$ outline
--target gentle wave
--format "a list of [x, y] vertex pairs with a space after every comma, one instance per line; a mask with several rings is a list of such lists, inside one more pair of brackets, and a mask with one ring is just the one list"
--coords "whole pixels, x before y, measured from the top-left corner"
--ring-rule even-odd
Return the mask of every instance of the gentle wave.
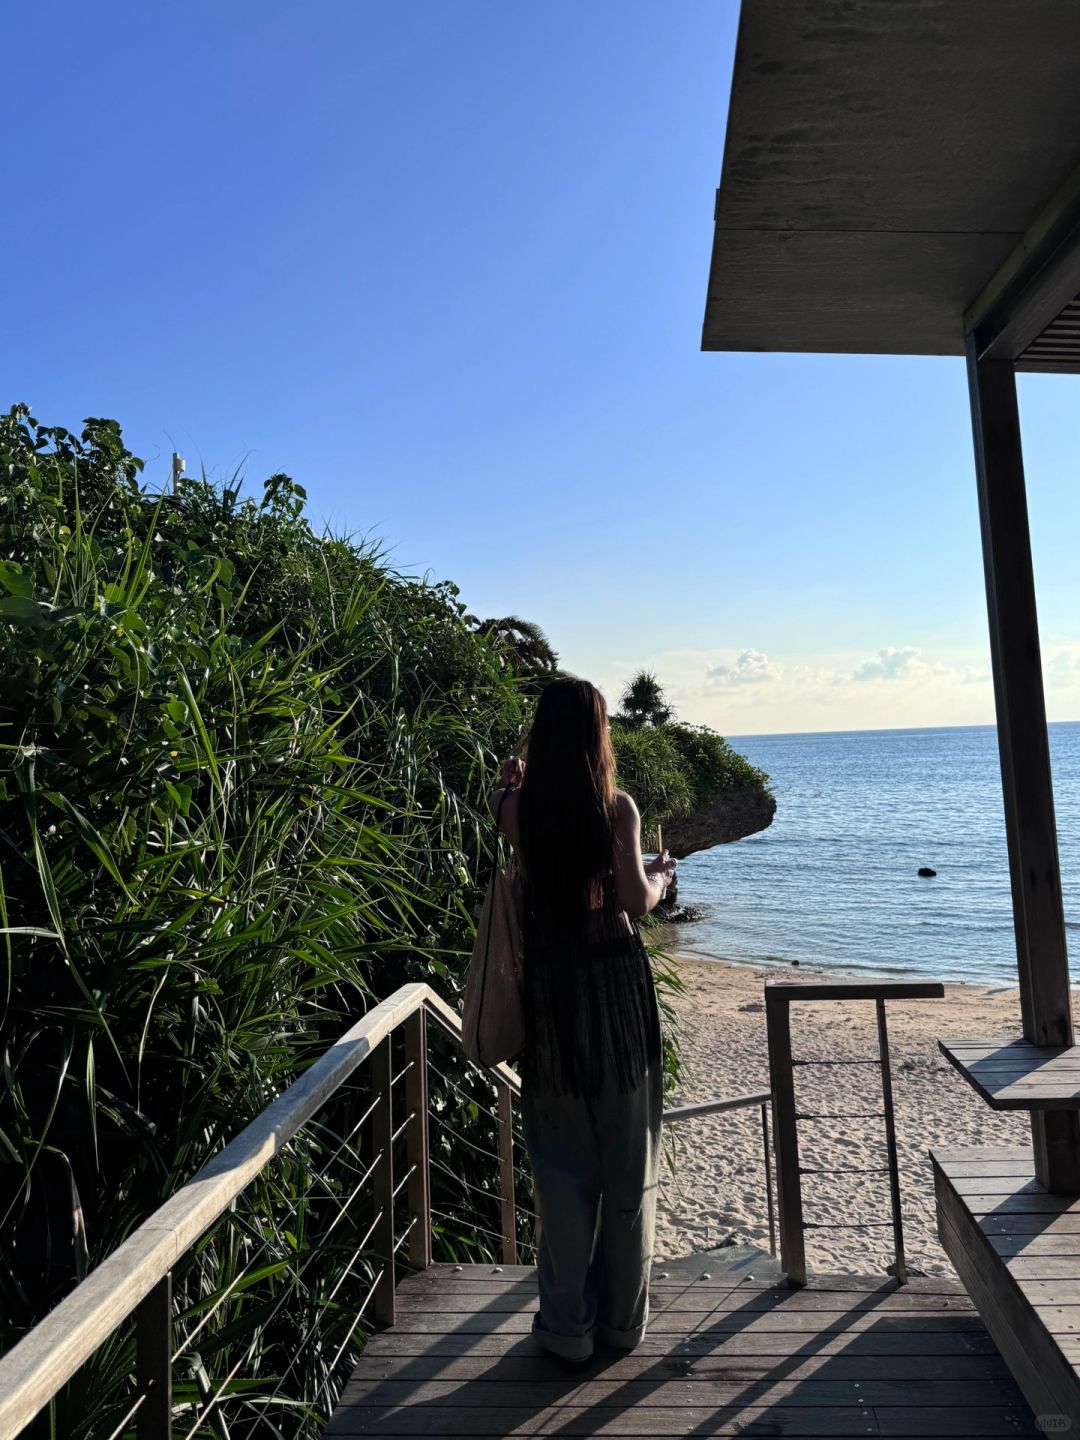
[[[916, 976], [981, 983], [1016, 984], [1016, 964], [996, 733], [992, 726], [955, 729], [748, 737], [732, 741], [749, 759], [769, 772], [778, 801], [777, 817], [768, 831], [691, 857], [680, 865], [680, 899], [703, 907], [704, 919], [679, 932], [679, 947], [762, 966], [791, 969], [793, 960], [808, 968], [893, 976]], [[1079, 722], [1049, 726], [1067, 931], [1079, 930], [1080, 888], [1080, 726]], [[919, 878], [916, 871], [927, 864], [938, 872], [934, 879]]]

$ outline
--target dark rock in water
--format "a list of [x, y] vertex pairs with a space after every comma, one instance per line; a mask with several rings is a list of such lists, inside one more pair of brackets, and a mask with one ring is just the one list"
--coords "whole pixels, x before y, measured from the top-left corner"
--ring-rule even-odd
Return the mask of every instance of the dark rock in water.
[[670, 818], [663, 825], [663, 842], [672, 856], [681, 859], [699, 851], [721, 844], [730, 843], [765, 829], [771, 824], [776, 810], [776, 799], [764, 789], [746, 788], [720, 792], [713, 800], [687, 815]]
[[797, 967], [801, 964], [800, 960], [796, 958], [791, 961], [791, 965]]
[[917, 873], [919, 877], [928, 878], [936, 877], [937, 873], [933, 868], [923, 866], [919, 868]]
[[678, 924], [694, 922], [703, 918], [704, 911], [700, 907], [688, 905], [677, 905], [671, 906], [661, 902], [651, 913], [654, 918], [663, 924]]

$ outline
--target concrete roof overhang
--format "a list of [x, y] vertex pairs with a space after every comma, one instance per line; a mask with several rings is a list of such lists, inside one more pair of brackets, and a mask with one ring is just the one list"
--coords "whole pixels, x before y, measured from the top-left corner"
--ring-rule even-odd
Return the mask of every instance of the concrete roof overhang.
[[[878, 353], [963, 354], [966, 334], [992, 316], [996, 329], [1032, 275], [1080, 237], [1080, 0], [742, 0], [702, 344], [704, 349]], [[1080, 340], [1048, 348], [1046, 326], [1080, 290], [1075, 265], [1056, 277], [1057, 299], [1015, 329], [1011, 354], [1023, 366], [1023, 350], [1041, 334], [1046, 368], [1080, 367]]]

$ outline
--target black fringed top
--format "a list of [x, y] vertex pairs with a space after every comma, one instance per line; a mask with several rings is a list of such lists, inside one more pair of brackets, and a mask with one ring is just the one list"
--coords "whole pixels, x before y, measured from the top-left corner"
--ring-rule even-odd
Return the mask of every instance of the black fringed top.
[[659, 1013], [648, 955], [637, 928], [617, 902], [613, 874], [602, 881], [603, 903], [569, 926], [546, 915], [525, 885], [524, 938], [524, 988], [526, 1039], [523, 1068], [526, 1085], [574, 1096], [599, 1094], [611, 1081], [622, 1094], [636, 1087], [648, 1065], [659, 1062], [661, 1051]]

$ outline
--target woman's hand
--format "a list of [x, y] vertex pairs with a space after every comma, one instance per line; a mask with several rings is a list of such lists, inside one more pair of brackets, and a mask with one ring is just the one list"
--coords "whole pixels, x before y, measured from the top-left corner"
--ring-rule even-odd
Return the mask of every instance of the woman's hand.
[[518, 757], [512, 757], [503, 766], [501, 778], [501, 788], [513, 790], [519, 789], [523, 782], [525, 774], [525, 762]]
[[644, 864], [644, 870], [649, 876], [661, 879], [665, 891], [674, 878], [677, 863], [665, 850], [662, 854], [655, 857]]

